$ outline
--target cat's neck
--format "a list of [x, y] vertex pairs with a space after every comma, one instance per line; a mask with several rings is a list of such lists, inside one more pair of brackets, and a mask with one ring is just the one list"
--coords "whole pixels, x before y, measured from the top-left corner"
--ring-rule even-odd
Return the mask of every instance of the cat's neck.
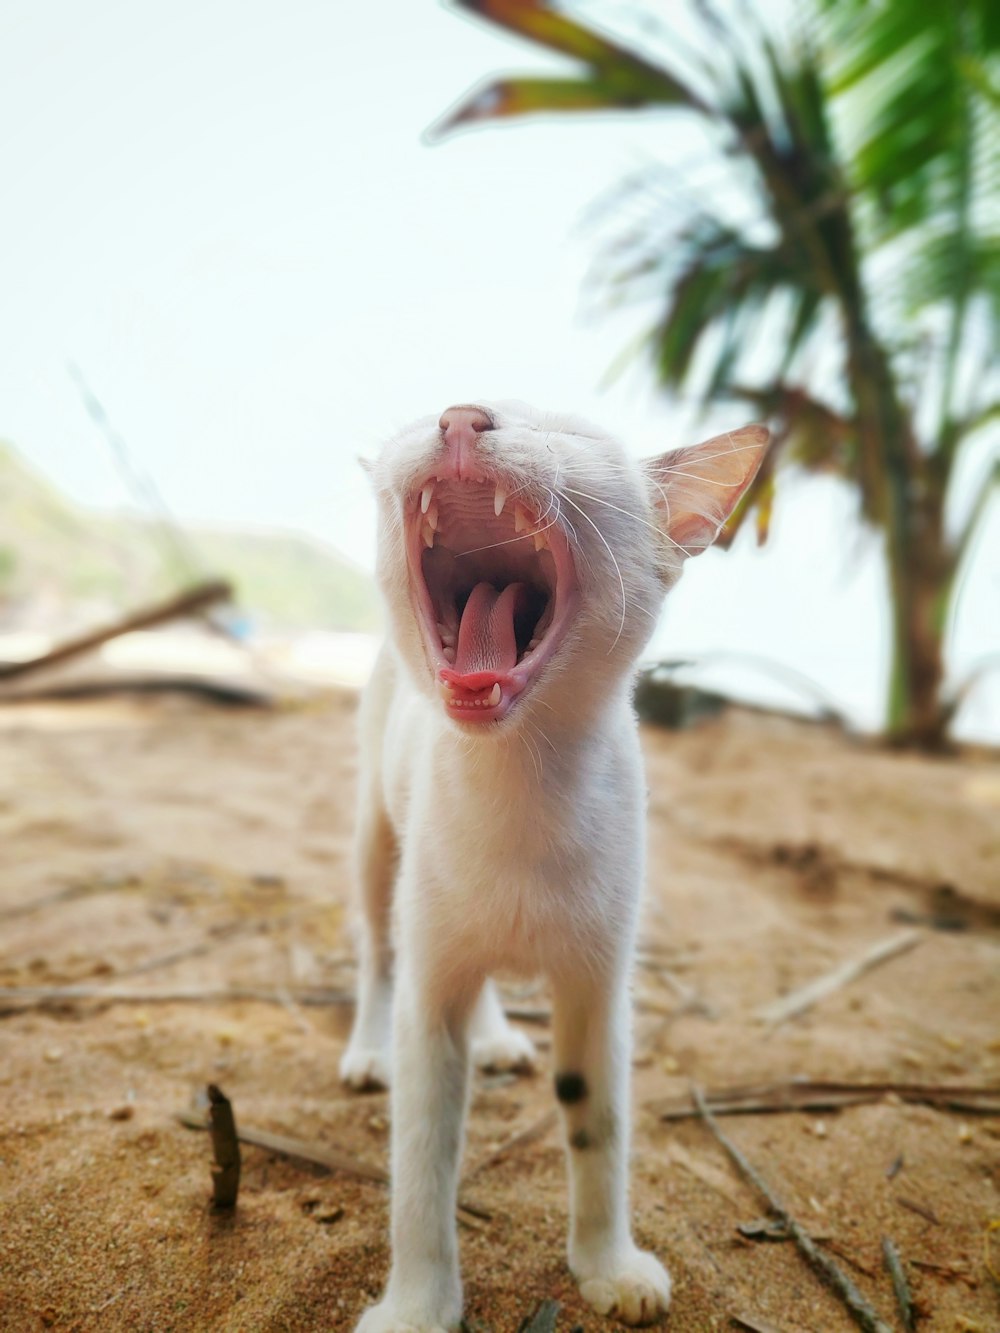
[[430, 702], [426, 720], [432, 731], [434, 750], [441, 763], [445, 764], [464, 800], [469, 793], [501, 790], [531, 801], [533, 794], [559, 794], [571, 800], [580, 783], [592, 776], [596, 759], [615, 744], [616, 738], [633, 733], [635, 726], [630, 677], [597, 700], [589, 700], [589, 706], [557, 710], [538, 703], [525, 709], [515, 725], [489, 734], [471, 734], [448, 722]]

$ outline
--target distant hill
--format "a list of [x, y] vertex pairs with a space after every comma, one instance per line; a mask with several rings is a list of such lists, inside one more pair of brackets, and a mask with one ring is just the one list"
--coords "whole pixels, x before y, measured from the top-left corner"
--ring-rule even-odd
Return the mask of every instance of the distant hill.
[[235, 584], [239, 604], [260, 628], [279, 630], [313, 628], [368, 632], [379, 627], [379, 610], [373, 579], [334, 549], [306, 537], [274, 531], [184, 526], [179, 537], [152, 520], [87, 511], [66, 498], [10, 445], [0, 442], [0, 626], [82, 621], [148, 602], [200, 577], [223, 575]]

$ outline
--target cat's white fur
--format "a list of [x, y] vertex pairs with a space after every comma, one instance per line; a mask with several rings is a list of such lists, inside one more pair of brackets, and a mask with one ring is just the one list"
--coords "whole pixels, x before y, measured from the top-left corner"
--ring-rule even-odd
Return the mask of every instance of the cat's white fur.
[[392, 1266], [384, 1297], [359, 1320], [358, 1333], [436, 1333], [457, 1328], [463, 1305], [454, 1220], [470, 1060], [501, 1067], [532, 1064], [533, 1045], [508, 1024], [490, 976], [498, 971], [546, 975], [552, 992], [554, 1074], [575, 1076], [562, 1086], [569, 1175], [569, 1264], [586, 1302], [628, 1324], [652, 1322], [669, 1306], [670, 1281], [665, 1268], [631, 1239], [627, 1199], [630, 1043], [629, 978], [644, 857], [644, 779], [630, 695], [634, 665], [656, 622], [662, 596], [679, 575], [684, 557], [708, 546], [753, 476], [766, 447], [767, 431], [755, 426], [639, 465], [614, 441], [586, 423], [512, 403], [482, 404], [496, 425], [475, 442], [484, 467], [517, 479], [557, 516], [570, 541], [581, 594], [575, 621], [539, 678], [501, 722], [479, 727], [447, 717], [411, 600], [403, 530], [406, 501], [444, 448], [437, 416], [418, 421], [389, 442], [371, 468], [380, 514], [378, 573], [389, 614], [389, 637], [363, 700], [357, 866], [362, 920], [358, 1007], [340, 1075], [353, 1086], [392, 1081]]

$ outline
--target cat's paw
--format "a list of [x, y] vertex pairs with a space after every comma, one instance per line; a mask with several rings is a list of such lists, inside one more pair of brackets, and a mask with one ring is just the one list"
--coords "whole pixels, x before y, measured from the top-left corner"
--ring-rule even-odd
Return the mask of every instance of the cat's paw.
[[627, 1258], [609, 1266], [607, 1271], [598, 1271], [580, 1277], [580, 1294], [598, 1314], [610, 1317], [630, 1326], [640, 1326], [655, 1322], [668, 1310], [672, 1284], [668, 1272], [651, 1253], [635, 1250]]
[[526, 1035], [512, 1027], [483, 1037], [473, 1038], [471, 1045], [472, 1060], [477, 1068], [484, 1070], [530, 1072], [534, 1070], [537, 1054], [534, 1044]]
[[347, 1049], [340, 1060], [339, 1071], [341, 1081], [355, 1090], [372, 1090], [388, 1088], [390, 1080], [390, 1064], [388, 1054], [382, 1050], [376, 1048], [356, 1047], [352, 1044]]
[[429, 1322], [418, 1316], [417, 1320], [401, 1314], [387, 1302], [383, 1301], [378, 1305], [370, 1308], [362, 1315], [354, 1333], [449, 1333], [458, 1326], [457, 1323], [448, 1324]]

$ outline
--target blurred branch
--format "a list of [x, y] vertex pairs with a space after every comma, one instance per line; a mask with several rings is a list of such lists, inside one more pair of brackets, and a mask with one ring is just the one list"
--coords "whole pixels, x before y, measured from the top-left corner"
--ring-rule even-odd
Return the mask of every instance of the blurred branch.
[[219, 602], [233, 600], [233, 586], [225, 580], [212, 580], [194, 586], [168, 599], [127, 615], [101, 628], [67, 640], [39, 657], [12, 663], [0, 663], [0, 681], [13, 680], [81, 655], [125, 634], [158, 625], [174, 619], [196, 614]]

